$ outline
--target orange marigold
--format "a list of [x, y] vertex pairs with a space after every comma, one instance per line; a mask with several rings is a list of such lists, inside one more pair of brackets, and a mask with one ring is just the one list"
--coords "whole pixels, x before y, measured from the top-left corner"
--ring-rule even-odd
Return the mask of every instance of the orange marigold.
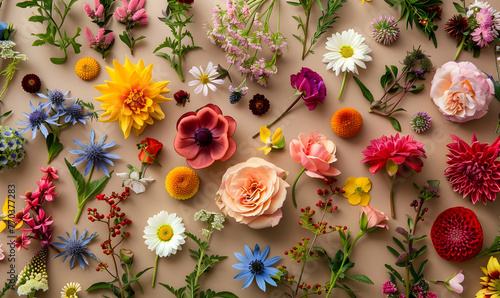
[[345, 138], [353, 137], [357, 135], [361, 131], [363, 124], [363, 119], [360, 113], [356, 110], [352, 108], [343, 108], [335, 112], [331, 120], [331, 126], [334, 132], [339, 136]]
[[76, 63], [75, 68], [75, 72], [79, 78], [86, 81], [94, 79], [99, 74], [100, 70], [100, 66], [98, 62], [94, 59], [90, 57], [86, 57], [82, 58]]
[[199, 188], [200, 181], [198, 176], [195, 171], [187, 167], [176, 167], [168, 173], [165, 181], [165, 185], [168, 192], [173, 198], [180, 200], [185, 200], [190, 198], [194, 196], [197, 192]]

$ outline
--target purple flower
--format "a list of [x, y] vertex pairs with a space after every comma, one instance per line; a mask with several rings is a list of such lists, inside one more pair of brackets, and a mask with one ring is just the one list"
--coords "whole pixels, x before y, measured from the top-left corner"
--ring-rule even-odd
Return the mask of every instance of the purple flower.
[[298, 74], [291, 75], [291, 84], [298, 92], [302, 93], [301, 96], [309, 110], [314, 110], [318, 103], [324, 103], [326, 95], [326, 86], [323, 81], [322, 77], [314, 71], [308, 68], [303, 67]]

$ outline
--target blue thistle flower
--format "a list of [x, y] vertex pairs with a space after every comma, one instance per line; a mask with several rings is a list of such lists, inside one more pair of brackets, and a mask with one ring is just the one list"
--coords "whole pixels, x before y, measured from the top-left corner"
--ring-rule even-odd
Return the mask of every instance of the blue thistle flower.
[[70, 92], [68, 91], [64, 93], [56, 89], [52, 91], [51, 90], [47, 90], [47, 96], [41, 93], [37, 93], [38, 96], [44, 98], [49, 99], [49, 102], [42, 104], [44, 108], [51, 105], [53, 107], [59, 112], [63, 111], [65, 108], [64, 104], [66, 100], [69, 100], [75, 98], [73, 97], [67, 98], [63, 97], [65, 96]]
[[257, 285], [262, 291], [266, 292], [266, 283], [267, 283], [273, 286], [277, 286], [276, 282], [270, 276], [275, 275], [280, 271], [277, 269], [269, 266], [277, 262], [281, 258], [278, 256], [265, 260], [268, 255], [271, 246], [267, 246], [261, 254], [260, 249], [258, 244], [256, 244], [253, 252], [246, 244], [244, 248], [246, 256], [236, 252], [234, 254], [237, 259], [243, 263], [232, 264], [232, 267], [242, 271], [233, 278], [237, 280], [245, 279], [243, 285], [242, 289], [248, 287], [252, 282], [255, 276]]
[[36, 136], [37, 129], [38, 131], [39, 129], [46, 139], [48, 135], [48, 131], [44, 124], [50, 124], [58, 126], [59, 124], [55, 122], [59, 119], [59, 114], [54, 115], [51, 117], [49, 117], [49, 112], [44, 110], [44, 106], [39, 103], [36, 110], [30, 100], [31, 113], [29, 114], [23, 112], [23, 115], [27, 117], [29, 121], [23, 121], [15, 124], [22, 125], [29, 124], [21, 133], [22, 134], [32, 128], [32, 138], [33, 140]]
[[77, 260], [82, 269], [85, 269], [85, 264], [89, 265], [85, 255], [86, 254], [91, 257], [98, 261], [100, 260], [92, 253], [86, 250], [88, 244], [96, 237], [97, 233], [94, 233], [87, 238], [85, 238], [87, 232], [86, 228], [79, 239], [77, 236], [77, 232], [76, 228], [73, 228], [73, 235], [72, 239], [68, 232], [66, 231], [67, 239], [57, 236], [63, 243], [57, 242], [52, 243], [54, 246], [65, 250], [53, 257], [53, 259], [63, 255], [65, 255], [63, 262], [69, 257], [71, 257], [70, 262], [70, 269], [72, 269], [74, 265], [74, 261]]
[[64, 109], [64, 114], [66, 115], [65, 120], [64, 118], [65, 123], [72, 122], [72, 125], [74, 125], [79, 121], [84, 124], [86, 124], [86, 123], [85, 119], [90, 117], [91, 113], [90, 112], [85, 115], [82, 115], [82, 106], [76, 102], [78, 101], [76, 99], [75, 102], [68, 106]]
[[72, 150], [68, 152], [75, 154], [81, 154], [82, 156], [78, 157], [73, 164], [73, 166], [77, 165], [84, 161], [87, 161], [87, 165], [85, 171], [84, 176], [87, 176], [90, 171], [93, 167], [97, 167], [98, 170], [102, 170], [105, 175], [109, 178], [109, 173], [107, 168], [106, 163], [112, 166], [115, 164], [109, 159], [121, 159], [118, 155], [108, 153], [105, 149], [110, 148], [115, 145], [115, 141], [105, 144], [106, 135], [105, 134], [99, 143], [94, 143], [94, 132], [92, 129], [89, 136], [91, 143], [86, 145], [77, 140], [73, 139], [75, 143], [83, 148], [83, 150]]

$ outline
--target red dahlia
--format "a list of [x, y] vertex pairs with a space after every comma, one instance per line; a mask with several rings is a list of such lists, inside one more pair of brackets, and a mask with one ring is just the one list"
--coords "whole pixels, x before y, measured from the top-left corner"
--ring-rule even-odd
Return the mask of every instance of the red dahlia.
[[22, 87], [26, 92], [31, 93], [35, 93], [39, 91], [41, 86], [41, 81], [39, 77], [35, 74], [28, 74], [23, 77], [22, 82]]
[[268, 99], [263, 95], [259, 94], [255, 94], [249, 103], [249, 108], [251, 111], [253, 115], [260, 116], [264, 114], [268, 111], [270, 107], [270, 103]]
[[500, 136], [493, 144], [478, 142], [475, 132], [472, 138], [472, 144], [470, 145], [455, 135], [450, 135], [455, 142], [447, 145], [450, 153], [447, 155], [448, 159], [447, 163], [449, 166], [444, 173], [452, 186], [455, 192], [462, 194], [464, 198], [469, 195], [473, 205], [480, 200], [486, 205], [487, 200], [494, 201], [500, 189], [500, 161], [496, 161], [500, 151]]
[[481, 250], [483, 242], [483, 234], [481, 226], [475, 214], [472, 210], [462, 207], [453, 207], [442, 212], [436, 219], [433, 224], [431, 232], [431, 238], [435, 249], [439, 256], [446, 260], [457, 262], [464, 262], [474, 257]]

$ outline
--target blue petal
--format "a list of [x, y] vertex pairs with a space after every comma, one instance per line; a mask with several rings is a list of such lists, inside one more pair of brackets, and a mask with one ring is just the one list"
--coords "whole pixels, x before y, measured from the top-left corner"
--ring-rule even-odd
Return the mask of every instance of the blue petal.
[[103, 145], [102, 146], [101, 148], [103, 149], [107, 149], [114, 146], [116, 143], [116, 141], [114, 141]]
[[[54, 259], [65, 254], [67, 252], [65, 251], [62, 252], [53, 257], [52, 259]], [[56, 243], [53, 243], [54, 247], [55, 245], [54, 244]]]
[[250, 261], [254, 259], [253, 257], [253, 253], [250, 248], [246, 245], [245, 244], [244, 249], [245, 253], [247, 257]]
[[104, 174], [108, 177], [110, 177], [107, 167], [105, 165], [101, 164], [101, 169]]
[[79, 140], [73, 139], [73, 142], [82, 147], [83, 148], [85, 148], [88, 147], [81, 142]]
[[121, 157], [117, 155], [108, 153], [107, 152], [103, 155], [106, 157], [112, 159], [121, 159]]
[[87, 176], [89, 173], [91, 169], [92, 165], [92, 163], [90, 162], [88, 162], [85, 169], [84, 176]]
[[244, 264], [248, 266], [248, 265], [250, 262], [250, 260], [248, 258], [241, 254], [237, 252], [234, 253], [234, 254], [237, 259]]
[[76, 159], [74, 163], [71, 165], [75, 166], [79, 164], [85, 160], [86, 158], [86, 156], [80, 156], [80, 157]]
[[71, 258], [70, 263], [70, 269], [72, 269], [74, 265], [74, 261], [75, 257], [74, 254]]
[[277, 286], [277, 282], [276, 284], [275, 280], [272, 279], [271, 276], [267, 275], [264, 275], [263, 277], [265, 281], [266, 282], [271, 285], [273, 286]]
[[234, 278], [235, 280], [239, 280], [243, 279], [248, 278], [248, 275], [252, 275], [250, 271], [249, 270], [245, 270], [243, 271], [238, 273]]
[[272, 275], [276, 275], [279, 271], [278, 269], [271, 267], [265, 267], [264, 270], [264, 274], [272, 276]]
[[260, 258], [260, 248], [258, 244], [256, 244], [254, 248], [253, 259], [255, 260], [259, 260]]
[[264, 278], [260, 275], [256, 275], [256, 282], [258, 286], [261, 290], [265, 292], [266, 290], [266, 284]]
[[277, 256], [272, 258], [271, 258], [265, 261], [264, 262], [264, 266], [267, 267], [275, 263], [281, 259], [281, 257]]
[[267, 258], [268, 254], [269, 254], [270, 246], [268, 245], [261, 254], [260, 256], [260, 260], [263, 261]]
[[243, 284], [242, 290], [243, 289], [247, 287], [252, 283], [254, 276], [253, 274], [249, 274], [246, 278]]
[[238, 270], [245, 270], [249, 269], [249, 266], [242, 263], [235, 263], [237, 264], [233, 264], [232, 267]]
[[32, 112], [36, 110], [33, 105], [31, 101], [29, 102], [30, 104], [31, 110]]
[[77, 238], [77, 233], [76, 235], [77, 231], [75, 227], [73, 227], [73, 239], [76, 240]]
[[90, 140], [92, 144], [94, 143], [94, 139], [95, 133], [94, 135], [94, 130], [91, 130], [90, 135], [89, 133]]
[[32, 127], [32, 139], [35, 139], [36, 135], [37, 129], [34, 128], [36, 127]]
[[46, 139], [48, 135], [48, 131], [47, 129], [42, 123], [39, 128], [40, 128], [40, 130], [44, 136]]

